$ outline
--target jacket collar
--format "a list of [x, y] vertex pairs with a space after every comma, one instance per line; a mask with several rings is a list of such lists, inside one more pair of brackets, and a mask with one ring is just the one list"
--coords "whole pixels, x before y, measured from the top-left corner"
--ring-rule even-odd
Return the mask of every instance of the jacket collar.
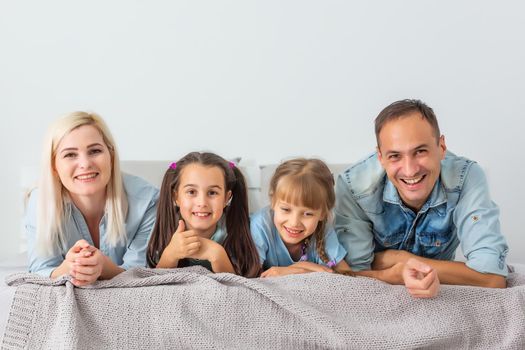
[[[423, 206], [419, 211], [425, 211], [431, 208], [439, 206], [447, 202], [447, 196], [444, 187], [443, 187], [440, 179], [438, 178], [429, 197]], [[386, 177], [385, 184], [383, 192], [383, 201], [389, 203], [399, 205], [406, 208], [406, 205], [402, 201], [397, 190], [392, 182]]]

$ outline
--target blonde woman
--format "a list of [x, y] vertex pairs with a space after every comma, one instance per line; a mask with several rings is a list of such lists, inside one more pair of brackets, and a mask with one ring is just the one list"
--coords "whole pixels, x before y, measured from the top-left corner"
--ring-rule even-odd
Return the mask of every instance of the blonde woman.
[[89, 285], [99, 279], [110, 279], [130, 267], [146, 265], [145, 254], [148, 240], [155, 221], [158, 190], [140, 178], [121, 173], [118, 154], [111, 134], [102, 118], [94, 113], [74, 112], [56, 121], [50, 126], [44, 145], [41, 175], [38, 188], [30, 193], [25, 219], [25, 225], [28, 238], [29, 262], [29, 271], [53, 278], [70, 274], [72, 283], [77, 286]]

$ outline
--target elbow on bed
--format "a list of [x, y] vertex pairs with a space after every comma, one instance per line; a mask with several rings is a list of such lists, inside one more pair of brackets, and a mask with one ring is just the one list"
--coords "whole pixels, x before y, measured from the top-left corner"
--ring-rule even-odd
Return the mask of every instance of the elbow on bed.
[[492, 288], [505, 288], [507, 287], [506, 278], [503, 276], [496, 275], [492, 275], [488, 274], [489, 275], [485, 275], [485, 278], [482, 284], [483, 287]]

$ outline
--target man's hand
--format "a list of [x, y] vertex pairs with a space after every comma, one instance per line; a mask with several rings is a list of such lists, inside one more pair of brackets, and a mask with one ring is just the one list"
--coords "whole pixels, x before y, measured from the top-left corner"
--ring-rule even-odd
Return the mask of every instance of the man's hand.
[[405, 286], [411, 295], [416, 298], [432, 298], [438, 295], [440, 287], [440, 283], [437, 272], [430, 266], [421, 261], [411, 257], [404, 266], [402, 274]]

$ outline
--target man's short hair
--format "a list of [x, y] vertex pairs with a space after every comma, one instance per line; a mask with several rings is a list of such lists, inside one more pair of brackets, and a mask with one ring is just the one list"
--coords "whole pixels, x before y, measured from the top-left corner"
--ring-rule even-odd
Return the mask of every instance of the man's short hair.
[[389, 122], [418, 111], [421, 114], [422, 118], [428, 121], [432, 127], [436, 138], [436, 142], [439, 142], [440, 136], [441, 136], [439, 126], [435, 115], [433, 109], [420, 100], [414, 99], [405, 99], [394, 102], [382, 110], [376, 118], [375, 121], [375, 132], [378, 148], [379, 146], [379, 134], [384, 125]]

